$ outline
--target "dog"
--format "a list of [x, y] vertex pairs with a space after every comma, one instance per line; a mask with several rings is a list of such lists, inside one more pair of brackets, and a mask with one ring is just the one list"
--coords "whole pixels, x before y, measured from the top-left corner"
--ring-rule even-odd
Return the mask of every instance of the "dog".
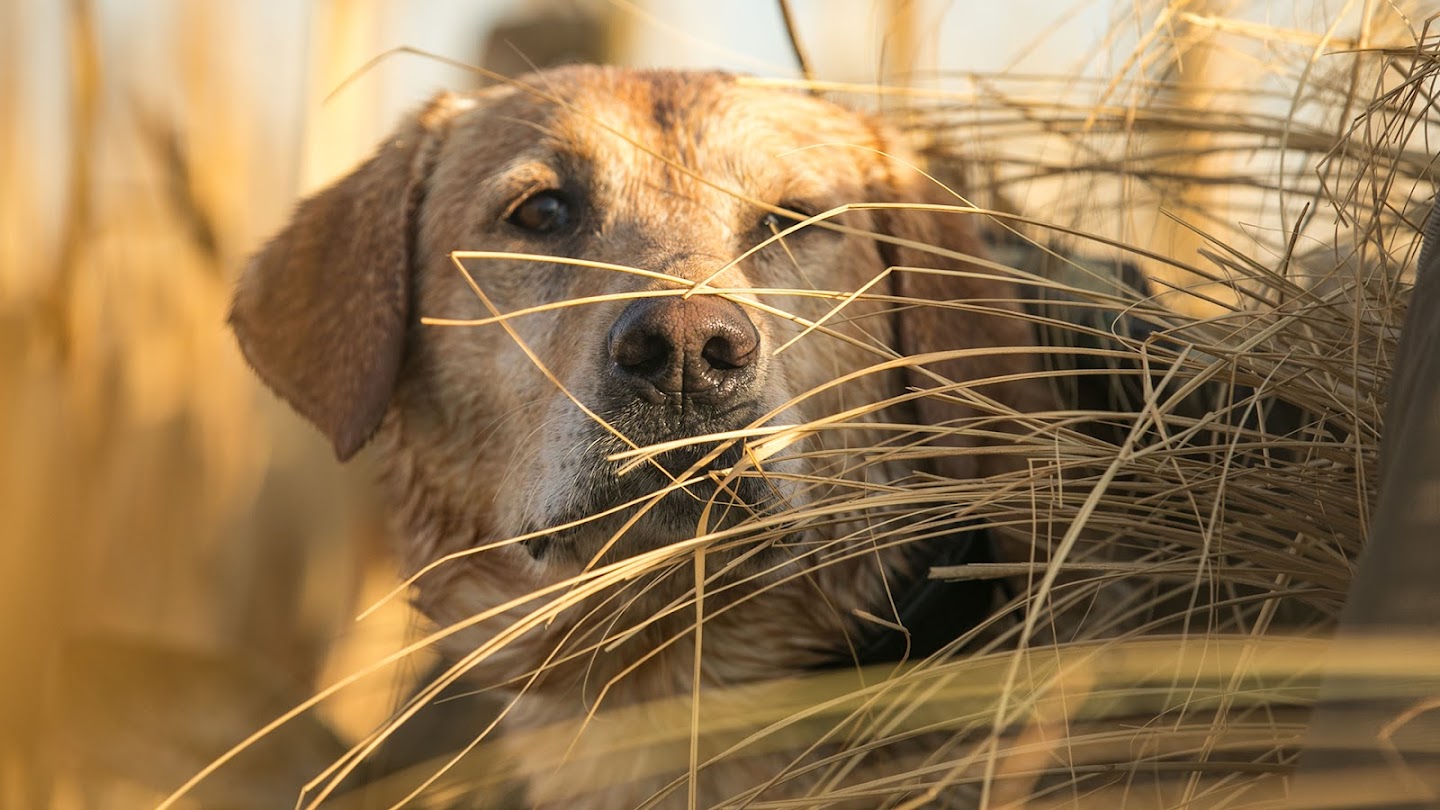
[[[622, 759], [602, 755], [630, 731], [597, 720], [605, 710], [627, 710], [645, 728], [645, 707], [841, 666], [922, 659], [982, 624], [1000, 595], [986, 582], [938, 583], [927, 576], [932, 566], [992, 560], [999, 551], [970, 528], [948, 484], [970, 482], [1016, 468], [1020, 415], [1048, 408], [1013, 283], [972, 263], [983, 252], [963, 200], [924, 172], [919, 156], [877, 118], [820, 98], [727, 74], [568, 66], [468, 94], [443, 94], [406, 119], [366, 163], [300, 204], [289, 224], [250, 261], [238, 282], [229, 323], [257, 376], [329, 438], [341, 462], [372, 444], [416, 606], [440, 627], [452, 676], [506, 698], [501, 743], [538, 729], [563, 728], [559, 753], [534, 742], [510, 750], [532, 807], [710, 806], [801, 797], [831, 806], [876, 806], [877, 799], [822, 800], [818, 790], [857, 783], [899, 761], [888, 755], [840, 777], [800, 766], [795, 751], [714, 758], [663, 751], [630, 748]], [[893, 507], [886, 495], [904, 486], [934, 496]], [[812, 759], [845, 747], [833, 739], [809, 752]]]

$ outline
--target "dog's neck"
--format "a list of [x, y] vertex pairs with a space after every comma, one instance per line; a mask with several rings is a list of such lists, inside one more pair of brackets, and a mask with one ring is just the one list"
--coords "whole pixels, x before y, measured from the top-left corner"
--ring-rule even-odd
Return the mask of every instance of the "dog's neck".
[[[867, 541], [863, 526], [832, 526], [791, 537], [766, 552], [761, 572], [713, 579], [702, 602], [698, 665], [693, 563], [682, 557], [665, 571], [616, 582], [550, 616], [536, 611], [552, 600], [574, 597], [559, 589], [525, 602], [525, 597], [555, 585], [556, 574], [516, 542], [483, 549], [492, 539], [471, 502], [451, 502], [426, 487], [433, 474], [408, 466], [423, 458], [391, 447], [386, 471], [411, 572], [456, 552], [469, 552], [436, 566], [417, 581], [415, 602], [438, 625], [459, 628], [442, 646], [447, 659], [472, 663], [468, 682], [508, 697], [507, 734], [552, 728], [569, 729], [555, 760], [539, 749], [522, 753], [538, 762], [604, 762], [609, 740], [603, 723], [588, 731], [591, 713], [683, 701], [694, 693], [804, 676], [818, 669], [916, 658], [948, 643], [979, 619], [973, 611], [989, 609], [991, 592], [984, 586], [934, 582], [927, 577], [932, 566], [976, 562], [988, 547], [983, 538], [963, 531], [913, 543], [891, 544]], [[571, 806], [562, 797], [545, 804], [552, 787], [559, 798], [576, 783], [597, 784], [614, 774], [586, 775], [582, 763], [530, 781], [537, 806]], [[743, 772], [743, 757], [737, 764], [705, 770], [703, 779], [719, 781], [707, 795], [732, 795], [764, 778]], [[638, 777], [631, 790], [603, 794], [621, 803], [661, 788], [673, 774], [658, 781]], [[898, 618], [909, 634], [888, 627]]]

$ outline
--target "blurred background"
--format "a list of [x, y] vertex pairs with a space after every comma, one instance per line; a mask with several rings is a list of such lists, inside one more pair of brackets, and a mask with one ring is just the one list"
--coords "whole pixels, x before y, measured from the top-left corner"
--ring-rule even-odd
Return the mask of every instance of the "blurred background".
[[[428, 0], [265, 0], [227, 4], [175, 0], [10, 0], [0, 5], [0, 612], [0, 808], [150, 806], [216, 756], [319, 688], [383, 659], [419, 627], [398, 599], [358, 623], [354, 617], [396, 584], [366, 460], [338, 467], [322, 439], [256, 385], [223, 327], [230, 287], [246, 256], [286, 219], [296, 198], [336, 178], [371, 150], [403, 112], [440, 90], [484, 86], [474, 64], [507, 76], [566, 61], [727, 68], [779, 79], [803, 78], [778, 2], [673, 3], [660, 0]], [[1289, 160], [1314, 161], [1359, 112], [1311, 89], [1378, 91], [1397, 78], [1328, 67], [1324, 55], [1362, 47], [1414, 47], [1424, 21], [1403, 4], [1222, 2], [1215, 0], [945, 2], [941, 0], [795, 0], [794, 27], [816, 80], [846, 83], [846, 98], [899, 117], [927, 115], [893, 88], [917, 88], [950, 104], [943, 125], [922, 124], [985, 171], [1016, 209], [1193, 262], [1203, 238], [1161, 211], [1187, 213], [1241, 251], [1271, 257], [1299, 219], [1315, 215], [1311, 200], [1251, 181]], [[412, 655], [365, 677], [238, 763], [199, 807], [289, 807], [297, 788], [388, 715], [395, 697], [428, 663]], [[1158, 109], [1189, 111], [1184, 127], [1110, 127], [1103, 152], [1066, 134]], [[1099, 189], [1064, 169], [1144, 154], [1146, 167]], [[1309, 152], [1249, 149], [1226, 139], [1234, 137], [1317, 139]], [[1221, 134], [1195, 121], [1250, 115]]]

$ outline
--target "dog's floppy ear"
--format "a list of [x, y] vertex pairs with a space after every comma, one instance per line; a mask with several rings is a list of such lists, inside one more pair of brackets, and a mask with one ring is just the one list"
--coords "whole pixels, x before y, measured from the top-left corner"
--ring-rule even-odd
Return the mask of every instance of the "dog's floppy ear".
[[[919, 302], [955, 302], [995, 310], [995, 314], [920, 303], [901, 305], [897, 312], [898, 349], [908, 356], [965, 349], [997, 350], [933, 362], [907, 371], [908, 384], [918, 389], [934, 389], [944, 384], [935, 377], [960, 384], [1039, 370], [1035, 355], [1006, 351], [1008, 347], [1031, 346], [1037, 341], [1031, 324], [1021, 317], [1018, 285], [966, 261], [959, 256], [984, 256], [973, 214], [919, 209], [886, 208], [877, 210], [877, 232], [906, 243], [879, 241], [882, 257], [891, 267], [935, 269], [941, 273], [898, 270], [892, 274], [895, 294]], [[974, 391], [1022, 414], [1049, 408], [1049, 387], [1036, 378], [978, 385]], [[889, 181], [886, 195], [890, 202], [956, 206], [964, 203], [940, 186], [916, 171], [909, 170]], [[915, 401], [916, 415], [921, 424], [940, 425], [994, 413], [965, 403], [966, 391], [931, 394]], [[971, 478], [1011, 469], [1019, 463], [1019, 457], [972, 453], [944, 455], [936, 460], [937, 472], [956, 478]], [[977, 447], [994, 441], [960, 431], [947, 434], [940, 442], [949, 447]], [[986, 424], [984, 432], [1015, 429], [1013, 424], [1003, 420]]]
[[419, 114], [407, 119], [370, 159], [340, 181], [301, 202], [288, 225], [248, 263], [238, 283], [229, 319], [243, 354], [263, 381], [329, 437], [340, 460], [348, 459], [374, 434], [389, 404], [404, 353], [405, 335], [410, 315], [410, 272], [413, 261], [417, 209], [444, 127], [443, 97]]

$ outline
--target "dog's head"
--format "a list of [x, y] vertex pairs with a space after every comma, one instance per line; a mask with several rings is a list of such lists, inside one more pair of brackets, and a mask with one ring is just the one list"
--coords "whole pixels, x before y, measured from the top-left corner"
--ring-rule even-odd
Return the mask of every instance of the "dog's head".
[[[574, 67], [467, 95], [444, 95], [405, 122], [367, 163], [301, 205], [287, 228], [253, 259], [238, 285], [231, 321], [246, 357], [269, 385], [328, 436], [344, 460], [380, 431], [386, 463], [417, 511], [430, 513], [435, 551], [558, 529], [548, 547], [532, 543], [529, 552], [586, 560], [624, 531], [616, 552], [654, 547], [734, 519], [814, 499], [821, 480], [879, 476], [845, 449], [907, 442], [897, 424], [936, 424], [973, 414], [962, 395], [905, 398], [907, 390], [1005, 376], [1024, 366], [1015, 355], [954, 354], [919, 369], [894, 361], [898, 356], [1027, 344], [1030, 332], [1018, 318], [915, 305], [911, 299], [974, 302], [1003, 309], [1014, 291], [962, 262], [976, 251], [970, 214], [896, 207], [895, 203], [959, 203], [915, 167], [915, 158], [870, 118], [812, 96], [766, 88], [726, 75]], [[962, 477], [982, 473], [983, 456], [955, 452], [938, 463], [942, 472]], [[985, 397], [1023, 407], [1021, 388], [1004, 382], [985, 388]], [[783, 233], [807, 217], [845, 208], [822, 223]], [[903, 475], [918, 462], [889, 461], [884, 477]], [[538, 258], [451, 255], [457, 251], [534, 255]], [[630, 451], [659, 444], [670, 448], [638, 460]], [[469, 325], [421, 324], [421, 318], [473, 322]], [[939, 269], [943, 272], [885, 271], [895, 266]]]

